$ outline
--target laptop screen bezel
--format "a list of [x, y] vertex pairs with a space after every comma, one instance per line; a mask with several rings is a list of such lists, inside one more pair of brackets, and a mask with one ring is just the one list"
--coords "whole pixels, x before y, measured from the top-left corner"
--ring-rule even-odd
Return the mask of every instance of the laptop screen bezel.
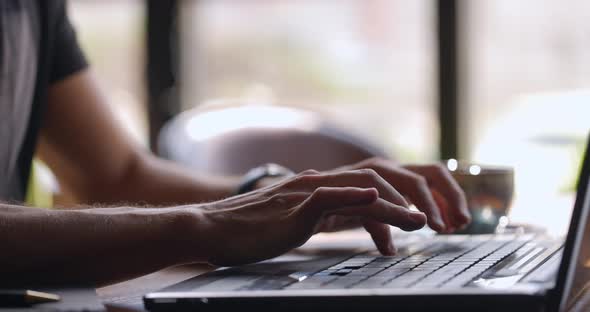
[[574, 256], [579, 254], [579, 247], [584, 235], [585, 225], [588, 220], [582, 222], [583, 218], [587, 220], [590, 208], [590, 202], [588, 196], [590, 169], [590, 136], [588, 136], [586, 146], [581, 172], [578, 181], [576, 199], [570, 220], [570, 224], [564, 246], [562, 257], [554, 290], [555, 302], [559, 308], [559, 310], [563, 310], [566, 306], [570, 297], [571, 288], [576, 270], [577, 258]]

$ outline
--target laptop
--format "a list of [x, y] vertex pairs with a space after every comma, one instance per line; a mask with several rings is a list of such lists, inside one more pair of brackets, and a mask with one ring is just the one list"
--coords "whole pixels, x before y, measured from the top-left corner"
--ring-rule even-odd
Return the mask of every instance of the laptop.
[[543, 236], [528, 234], [466, 235], [440, 235], [409, 245], [394, 256], [386, 257], [370, 251], [355, 254], [318, 256], [302, 260], [271, 260], [245, 266], [222, 268], [144, 296], [145, 307], [152, 311], [199, 311], [239, 309], [278, 310], [338, 310], [383, 309], [405, 311], [419, 310], [488, 311], [566, 311], [571, 309], [585, 292], [590, 280], [590, 197], [588, 193], [590, 170], [590, 144], [588, 144], [579, 180], [577, 194], [566, 239], [554, 239]]

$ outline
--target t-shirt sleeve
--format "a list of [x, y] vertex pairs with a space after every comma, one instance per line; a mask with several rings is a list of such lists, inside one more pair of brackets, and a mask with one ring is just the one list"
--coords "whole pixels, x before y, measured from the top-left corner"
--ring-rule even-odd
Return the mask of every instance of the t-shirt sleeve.
[[52, 46], [52, 63], [49, 75], [49, 82], [52, 83], [59, 81], [89, 66], [85, 56], [78, 43], [75, 31], [68, 17], [66, 1], [59, 1], [54, 9], [53, 13], [54, 30]]

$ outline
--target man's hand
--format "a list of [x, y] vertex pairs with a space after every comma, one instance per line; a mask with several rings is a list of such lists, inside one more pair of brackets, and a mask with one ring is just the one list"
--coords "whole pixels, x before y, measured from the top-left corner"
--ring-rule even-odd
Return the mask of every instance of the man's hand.
[[[446, 168], [440, 164], [422, 165], [414, 165], [400, 166], [388, 160], [377, 158], [373, 158], [348, 166], [336, 169], [332, 172], [338, 172], [347, 170], [370, 169], [374, 171], [404, 196], [407, 200], [415, 205], [420, 210], [426, 213], [428, 220], [428, 224], [433, 230], [443, 233], [450, 233], [458, 229], [464, 228], [471, 220], [465, 197], [463, 191]], [[320, 231], [336, 231], [362, 225], [357, 219], [334, 217], [326, 221]]]
[[304, 244], [330, 216], [346, 216], [360, 219], [372, 236], [378, 249], [384, 254], [391, 255], [395, 253], [388, 225], [392, 225], [405, 230], [414, 230], [424, 227], [427, 217], [422, 213], [409, 210], [407, 200], [374, 171], [370, 169], [361, 169], [340, 172], [320, 173], [313, 171], [307, 171], [271, 186], [221, 201], [203, 205], [200, 224], [205, 226], [205, 231], [199, 228], [199, 233], [207, 235], [206, 239], [212, 243], [206, 248], [210, 251], [208, 261], [217, 265], [235, 265], [254, 262], [274, 257]]

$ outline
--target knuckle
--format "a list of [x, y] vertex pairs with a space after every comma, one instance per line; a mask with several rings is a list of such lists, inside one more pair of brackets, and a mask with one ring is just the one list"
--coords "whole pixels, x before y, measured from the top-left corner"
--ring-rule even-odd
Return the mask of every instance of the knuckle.
[[378, 166], [383, 167], [385, 167], [389, 165], [389, 161], [386, 159], [382, 157], [373, 157], [372, 159], [374, 163]]
[[298, 175], [303, 176], [318, 175], [320, 172], [316, 170], [312, 169], [308, 169], [308, 170], [303, 171]]
[[391, 161], [391, 160], [385, 157], [381, 156], [375, 156], [371, 158], [374, 161], [380, 163], [390, 163]]
[[369, 177], [374, 180], [379, 179], [380, 177], [376, 171], [374, 169], [370, 168], [362, 168], [364, 169], [360, 169], [361, 174], [365, 175]]
[[447, 167], [441, 164], [440, 163], [437, 167], [436, 171], [439, 176], [443, 179], [448, 181], [448, 182], [452, 184], [456, 184], [456, 180], [455, 179]]
[[267, 199], [267, 203], [271, 204], [272, 205], [276, 204], [279, 205], [285, 204], [287, 202], [287, 198], [286, 194], [277, 194], [273, 195]]
[[301, 173], [285, 181], [284, 186], [287, 188], [292, 188], [308, 183], [310, 175], [308, 174]]
[[375, 168], [386, 168], [390, 167], [390, 164], [388, 160], [382, 157], [374, 156], [376, 157], [369, 158], [366, 162], [367, 165], [372, 167]]
[[314, 170], [307, 170], [299, 174], [294, 179], [300, 182], [307, 182], [312, 180], [320, 176], [318, 171]]
[[372, 156], [374, 157], [369, 158], [364, 162], [369, 163], [373, 163], [371, 164], [380, 163], [382, 160], [382, 158], [377, 156]]
[[326, 197], [330, 192], [332, 190], [328, 187], [320, 186], [313, 191], [310, 196], [310, 200], [319, 200]]
[[433, 170], [434, 170], [439, 173], [445, 175], [449, 174], [449, 172], [446, 166], [442, 164], [438, 163], [432, 165]]
[[432, 164], [425, 167], [425, 173], [431, 175], [433, 178], [445, 180], [452, 182], [454, 182], [454, 180], [451, 173], [445, 165], [436, 163], [437, 164]]
[[323, 186], [319, 186], [321, 187], [316, 188], [312, 194], [312, 196], [321, 196], [329, 191], [329, 188]]
[[427, 189], [428, 187], [428, 183], [427, 179], [423, 176], [419, 175], [413, 175], [412, 178], [416, 186], [421, 189]]
[[303, 174], [304, 173], [300, 173], [296, 175], [291, 178], [290, 181], [296, 183], [294, 182], [298, 182], [301, 181], [304, 177], [308, 176]]

